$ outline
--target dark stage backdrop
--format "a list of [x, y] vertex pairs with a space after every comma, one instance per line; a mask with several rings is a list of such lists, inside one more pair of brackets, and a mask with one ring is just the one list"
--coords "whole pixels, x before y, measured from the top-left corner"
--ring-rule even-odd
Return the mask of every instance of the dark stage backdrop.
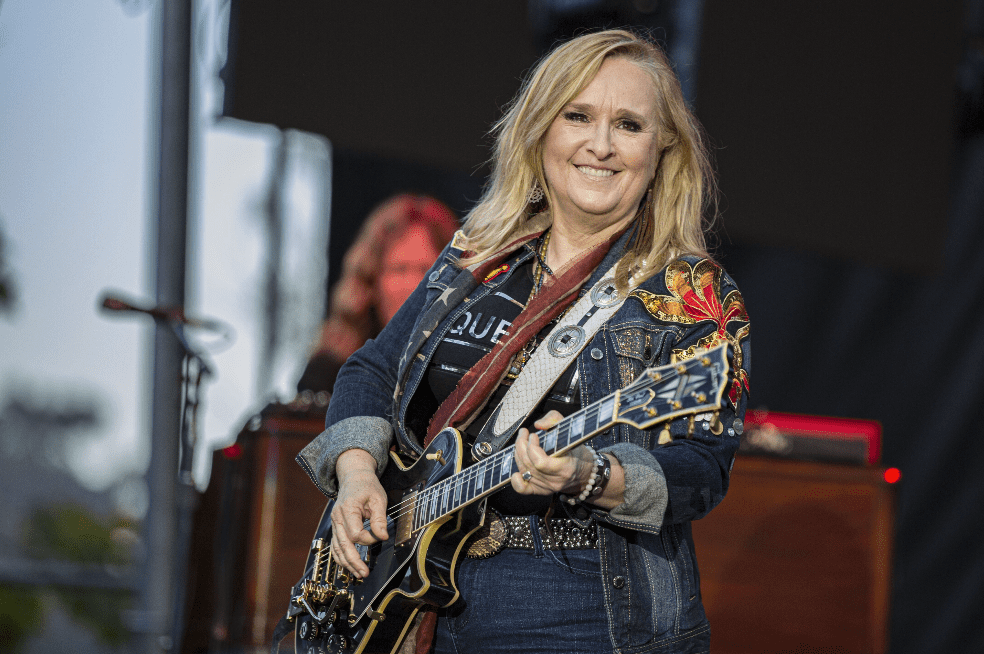
[[707, 0], [697, 100], [698, 113], [713, 140], [727, 209], [726, 233], [736, 241], [805, 249], [910, 271], [928, 270], [940, 261], [946, 228], [954, 75], [960, 44], [960, 0], [829, 0], [818, 2]]
[[226, 90], [223, 115], [323, 134], [341, 149], [442, 168], [468, 171], [481, 165], [489, 156], [484, 135], [517, 89], [520, 75], [536, 59], [524, 0], [500, 0], [478, 3], [455, 0], [346, 2], [335, 0], [276, 2], [269, 0], [232, 0], [228, 65], [222, 72]]

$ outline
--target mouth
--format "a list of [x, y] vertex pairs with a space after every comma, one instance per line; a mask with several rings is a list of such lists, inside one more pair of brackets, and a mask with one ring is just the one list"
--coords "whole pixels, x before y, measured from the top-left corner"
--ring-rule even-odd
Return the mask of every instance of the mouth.
[[607, 169], [601, 169], [588, 166], [574, 166], [581, 172], [590, 176], [599, 178], [610, 177], [614, 175], [615, 171]]

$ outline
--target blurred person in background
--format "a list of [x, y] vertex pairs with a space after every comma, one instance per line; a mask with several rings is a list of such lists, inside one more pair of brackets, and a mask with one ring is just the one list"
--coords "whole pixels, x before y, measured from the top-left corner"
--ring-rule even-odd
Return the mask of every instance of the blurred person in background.
[[329, 314], [322, 326], [310, 359], [298, 384], [298, 391], [332, 391], [340, 366], [369, 339], [376, 337], [420, 282], [458, 227], [458, 219], [450, 208], [432, 197], [408, 194], [401, 194], [385, 200], [369, 214], [353, 243], [344, 256], [341, 278], [331, 288]]

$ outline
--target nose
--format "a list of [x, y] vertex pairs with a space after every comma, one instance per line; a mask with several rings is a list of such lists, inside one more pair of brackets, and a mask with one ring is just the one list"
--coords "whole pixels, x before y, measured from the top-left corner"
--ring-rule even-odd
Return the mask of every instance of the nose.
[[599, 160], [603, 160], [612, 154], [613, 149], [610, 126], [607, 121], [596, 121], [593, 126], [593, 130], [587, 144], [587, 149], [595, 155]]

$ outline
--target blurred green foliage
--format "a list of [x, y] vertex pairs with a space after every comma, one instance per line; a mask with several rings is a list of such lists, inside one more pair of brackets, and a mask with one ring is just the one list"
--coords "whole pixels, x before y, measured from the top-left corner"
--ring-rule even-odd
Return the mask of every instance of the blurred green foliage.
[[[15, 652], [24, 639], [40, 630], [43, 625], [43, 597], [55, 597], [75, 621], [89, 628], [102, 642], [114, 647], [122, 646], [130, 637], [122, 618], [123, 611], [129, 607], [130, 598], [127, 591], [63, 587], [45, 589], [0, 587], [0, 654]], [[100, 519], [82, 506], [62, 505], [37, 510], [26, 522], [24, 530], [25, 553], [32, 558], [42, 560], [59, 560], [88, 565], [124, 565], [130, 562], [129, 544], [133, 539], [118, 537], [124, 533], [132, 533], [134, 526], [122, 518]]]
[[12, 654], [28, 636], [40, 632], [43, 609], [42, 602], [35, 589], [26, 589], [0, 586], [0, 654]]

